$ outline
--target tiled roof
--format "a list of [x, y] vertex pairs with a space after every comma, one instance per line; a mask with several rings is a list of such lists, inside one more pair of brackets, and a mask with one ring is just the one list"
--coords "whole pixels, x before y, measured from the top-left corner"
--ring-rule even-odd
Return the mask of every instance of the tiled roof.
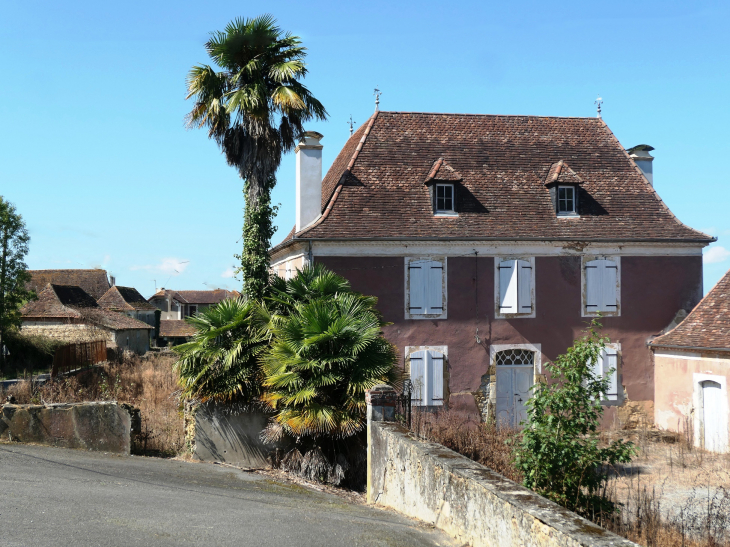
[[545, 181], [546, 186], [556, 183], [569, 184], [582, 184], [582, 180], [569, 166], [563, 159], [551, 166]]
[[[418, 238], [568, 240], [676, 240], [710, 242], [713, 238], [684, 225], [671, 213], [603, 121], [598, 118], [575, 118], [378, 112], [349, 139], [323, 180], [322, 218], [292, 239]], [[458, 218], [434, 217], [429, 188], [424, 184], [439, 157], [462, 178], [456, 193]], [[582, 180], [578, 192], [579, 218], [563, 219], [556, 216], [545, 180], [560, 160], [564, 162], [556, 176]]]
[[153, 330], [153, 327], [146, 323], [130, 317], [125, 314], [99, 308], [97, 309], [89, 309], [81, 310], [81, 314], [83, 319], [93, 324], [108, 328], [114, 330], [134, 330], [138, 329], [147, 330]]
[[701, 301], [687, 317], [676, 327], [666, 334], [656, 338], [651, 342], [651, 346], [666, 347], [700, 348], [730, 350], [730, 270]]
[[113, 286], [98, 300], [98, 304], [102, 307], [106, 309], [117, 311], [152, 310], [157, 309], [152, 305], [134, 288], [129, 287]]
[[183, 320], [160, 320], [160, 337], [188, 337], [195, 334], [195, 328]]
[[460, 181], [463, 177], [449, 165], [443, 158], [440, 158], [435, 161], [433, 166], [426, 177], [426, 183], [427, 183], [433, 180], [444, 181]]
[[216, 289], [214, 290], [189, 290], [175, 291], [176, 294], [184, 298], [185, 302], [191, 304], [214, 304], [223, 301], [221, 300], [238, 298], [241, 294], [236, 291], [230, 291], [223, 289]]
[[56, 270], [30, 270], [27, 272], [31, 274], [31, 280], [28, 284], [28, 288], [40, 293], [45, 287], [49, 283], [57, 285], [74, 286], [80, 287], [95, 299], [101, 298], [110, 287], [106, 270], [100, 269], [60, 269]]

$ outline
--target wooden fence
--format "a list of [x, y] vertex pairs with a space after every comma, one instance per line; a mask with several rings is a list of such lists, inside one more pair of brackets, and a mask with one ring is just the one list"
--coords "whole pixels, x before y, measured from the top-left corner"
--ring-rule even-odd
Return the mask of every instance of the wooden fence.
[[106, 341], [93, 341], [68, 344], [58, 348], [55, 353], [50, 377], [54, 378], [61, 374], [80, 368], [93, 365], [107, 360]]

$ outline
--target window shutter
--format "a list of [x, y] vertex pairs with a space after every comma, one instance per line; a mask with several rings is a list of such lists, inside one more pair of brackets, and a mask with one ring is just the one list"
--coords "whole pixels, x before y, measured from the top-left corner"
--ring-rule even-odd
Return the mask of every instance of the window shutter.
[[516, 261], [511, 260], [501, 261], [499, 265], [500, 306], [500, 313], [507, 314], [518, 312], [517, 305], [517, 274]]
[[426, 404], [426, 376], [425, 378], [426, 355], [426, 351], [419, 351], [410, 354], [410, 378], [412, 385], [412, 390], [411, 399], [413, 404], [417, 406], [422, 406]]
[[425, 300], [426, 288], [426, 275], [425, 275], [427, 264], [423, 261], [412, 261], [409, 265], [409, 295], [409, 313], [414, 314], [422, 314], [426, 313], [426, 304]]
[[596, 312], [601, 311], [602, 297], [601, 284], [603, 265], [603, 260], [594, 260], [587, 263], [585, 267], [586, 291], [586, 308], [588, 312]]
[[439, 406], [443, 405], [444, 391], [443, 381], [444, 369], [444, 355], [438, 351], [430, 350], [427, 353], [427, 368], [429, 383], [428, 396], [428, 400], [426, 404]]
[[618, 266], [614, 261], [603, 260], [602, 283], [602, 307], [601, 311], [613, 312], [617, 311], [617, 297], [616, 293]]
[[425, 264], [427, 267], [426, 309], [425, 313], [432, 314], [441, 314], [443, 311], [443, 288], [442, 284], [443, 266], [441, 262], [435, 261], [431, 261]]
[[[602, 372], [603, 376], [609, 380], [608, 389], [605, 395], [605, 399], [612, 401], [618, 400], [618, 353], [616, 349], [606, 347], [602, 353], [602, 359], [603, 363]], [[613, 371], [609, 373], [612, 368]]]
[[532, 313], [532, 292], [531, 288], [532, 276], [532, 267], [529, 261], [519, 260], [517, 261], [518, 275], [518, 297], [517, 301], [518, 305], [518, 313]]

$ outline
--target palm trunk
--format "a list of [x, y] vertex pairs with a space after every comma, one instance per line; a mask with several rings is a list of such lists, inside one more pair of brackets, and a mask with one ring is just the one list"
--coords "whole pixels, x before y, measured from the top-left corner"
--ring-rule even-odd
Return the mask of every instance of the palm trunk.
[[2, 247], [2, 256], [0, 260], [0, 349], [2, 368], [4, 373], [6, 362], [5, 348], [6, 320], [6, 291], [7, 269], [8, 237], [9, 238], [7, 225], [3, 228]]

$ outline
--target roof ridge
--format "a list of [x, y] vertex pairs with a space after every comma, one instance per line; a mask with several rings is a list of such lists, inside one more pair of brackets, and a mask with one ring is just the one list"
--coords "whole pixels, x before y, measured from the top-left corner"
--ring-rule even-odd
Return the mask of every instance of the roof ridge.
[[[376, 119], [380, 111], [376, 110], [369, 120], [363, 135], [350, 160], [346, 168], [343, 172], [338, 182], [335, 190], [327, 205], [323, 214], [316, 221], [299, 232], [299, 235], [303, 234], [317, 226], [323, 222], [327, 218], [339, 195], [342, 187], [346, 178], [351, 172], [358, 157], [368, 137]], [[296, 239], [298, 234], [295, 232], [292, 239]]]
[[408, 114], [450, 116], [465, 116], [488, 117], [505, 117], [528, 118], [542, 118], [565, 119], [597, 120], [601, 119], [594, 116], [562, 116], [540, 115], [518, 114], [496, 114], [474, 113], [441, 112], [407, 111], [378, 111], [385, 114]]
[[717, 242], [717, 238], [704, 233], [689, 226], [680, 221], [676, 216], [669, 208], [659, 195], [653, 185], [648, 180], [642, 171], [620, 142], [613, 132], [602, 118], [598, 118], [600, 121], [603, 127], [614, 141], [618, 144], [624, 156], [627, 158], [644, 181], [650, 192], [658, 201], [660, 205], [678, 225], [708, 238], [713, 242]]

